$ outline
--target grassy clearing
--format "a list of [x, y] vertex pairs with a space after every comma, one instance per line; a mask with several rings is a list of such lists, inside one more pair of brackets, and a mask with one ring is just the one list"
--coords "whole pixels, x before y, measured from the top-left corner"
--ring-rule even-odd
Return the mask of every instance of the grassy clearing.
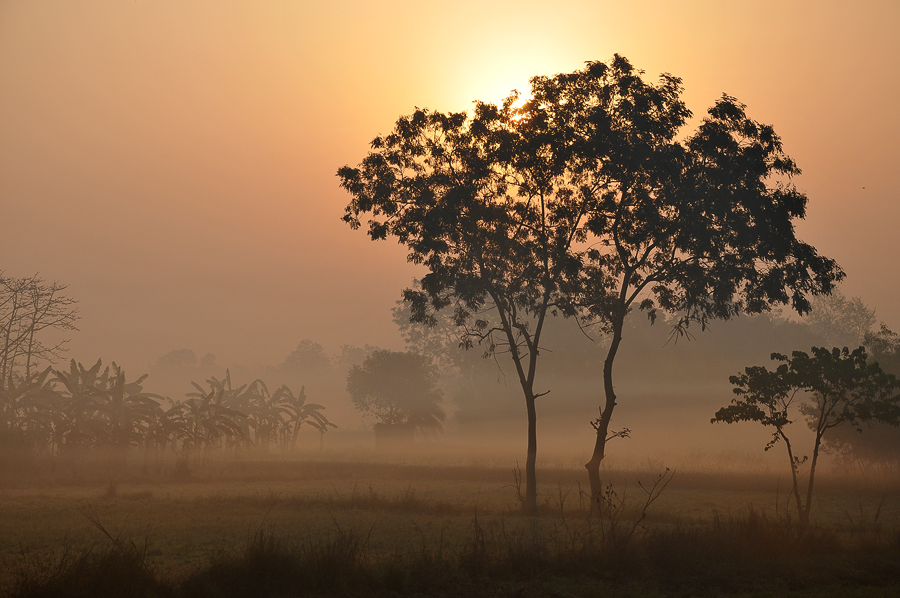
[[100, 470], [83, 469], [77, 478], [62, 475], [0, 489], [0, 564], [0, 588], [14, 596], [86, 595], [197, 596], [381, 595], [662, 596], [896, 595], [900, 587], [900, 507], [896, 488], [885, 482], [868, 486], [826, 483], [814, 518], [815, 528], [802, 536], [785, 509], [786, 494], [775, 477], [679, 474], [631, 535], [644, 496], [636, 480], [652, 480], [653, 474], [608, 472], [618, 496], [625, 499], [612, 518], [591, 515], [578, 487], [580, 472], [569, 470], [542, 471], [542, 510], [537, 517], [520, 515], [512, 472], [507, 469], [281, 461], [273, 462], [214, 463], [183, 481], [134, 472], [111, 489]]

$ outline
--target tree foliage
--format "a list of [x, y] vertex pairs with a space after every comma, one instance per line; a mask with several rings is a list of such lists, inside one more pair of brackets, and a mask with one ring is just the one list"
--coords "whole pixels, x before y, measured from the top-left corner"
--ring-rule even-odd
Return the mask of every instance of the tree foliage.
[[319, 376], [328, 372], [331, 367], [331, 363], [321, 344], [304, 338], [276, 369], [275, 371], [297, 373], [306, 376]]
[[762, 313], [775, 304], [788, 304], [802, 315], [810, 309], [809, 296], [827, 292], [844, 275], [832, 260], [818, 255], [813, 247], [796, 238], [793, 221], [804, 217], [807, 198], [788, 181], [801, 171], [785, 153], [773, 128], [748, 118], [743, 104], [725, 94], [708, 112], [695, 133], [682, 142], [675, 137], [687, 114], [680, 100], [680, 81], [664, 75], [661, 91], [640, 81], [641, 73], [619, 58], [608, 66], [595, 64], [582, 71], [571, 102], [584, 108], [585, 118], [604, 125], [587, 129], [582, 141], [598, 186], [587, 226], [592, 247], [586, 252], [582, 303], [612, 336], [604, 365], [605, 401], [594, 424], [597, 435], [591, 459], [587, 464], [593, 494], [601, 490], [599, 469], [610, 434], [609, 426], [617, 399], [613, 382], [613, 366], [622, 336], [624, 317], [636, 305], [647, 311], [652, 322], [659, 308], [676, 316], [674, 334], [685, 334], [692, 323], [704, 330], [710, 319], [727, 319], [742, 313]]
[[[897, 467], [900, 463], [900, 426], [893, 425], [875, 420], [870, 420], [863, 426], [863, 434], [852, 428], [837, 428], [831, 432], [825, 442], [825, 447], [837, 453], [846, 464], [859, 464]], [[883, 323], [877, 331], [871, 329], [866, 332], [862, 342], [871, 358], [885, 371], [900, 376], [900, 337]]]
[[524, 396], [528, 418], [528, 444], [526, 462], [526, 508], [534, 508], [536, 499], [536, 398], [547, 392], [536, 389], [537, 361], [545, 319], [554, 313], [574, 314], [564, 290], [577, 273], [578, 264], [569, 250], [584, 238], [579, 225], [584, 217], [583, 200], [554, 159], [552, 145], [560, 140], [535, 133], [545, 115], [514, 108], [515, 95], [499, 106], [477, 103], [473, 114], [435, 112], [422, 109], [398, 120], [392, 133], [372, 141], [372, 151], [357, 168], [345, 167], [338, 171], [342, 186], [353, 196], [343, 218], [352, 228], [360, 228], [362, 215], [369, 214], [368, 233], [375, 240], [393, 236], [409, 248], [409, 260], [429, 268], [419, 287], [404, 290], [404, 298], [410, 303], [413, 321], [435, 326], [434, 310], [451, 309], [464, 347], [481, 346], [486, 356], [506, 351], [512, 360]]
[[875, 310], [867, 306], [860, 297], [847, 298], [841, 291], [836, 289], [829, 295], [816, 297], [812, 300], [810, 312], [806, 318], [808, 326], [821, 337], [821, 341], [824, 345], [854, 348], [865, 344], [872, 333], [872, 329], [876, 322]]

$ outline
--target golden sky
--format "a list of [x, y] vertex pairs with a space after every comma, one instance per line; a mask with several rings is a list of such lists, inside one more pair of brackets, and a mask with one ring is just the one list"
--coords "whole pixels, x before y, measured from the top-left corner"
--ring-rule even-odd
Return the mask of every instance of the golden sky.
[[789, 1], [502, 2], [346, 1], [318, 2], [149, 0], [78, 1], [0, 0], [0, 268], [13, 277], [34, 274], [68, 283], [83, 315], [69, 355], [83, 362], [116, 360], [136, 375], [169, 350], [184, 348], [217, 354], [219, 363], [270, 364], [282, 360], [304, 337], [319, 341], [332, 353], [343, 343], [401, 346], [389, 310], [417, 270], [405, 262], [405, 251], [391, 243], [373, 243], [338, 220], [349, 198], [337, 187], [336, 169], [362, 160], [370, 140], [417, 106], [445, 110], [467, 110], [473, 100], [499, 101], [511, 88], [526, 90], [529, 76], [569, 71], [620, 52], [653, 77], [667, 71], [683, 78], [687, 105], [699, 115], [725, 91], [747, 104], [751, 117], [773, 125], [805, 173], [796, 182], [810, 197], [808, 218], [800, 227], [802, 238], [839, 262], [848, 274], [844, 293], [861, 296], [894, 330], [900, 328], [899, 206], [900, 183], [900, 2]]

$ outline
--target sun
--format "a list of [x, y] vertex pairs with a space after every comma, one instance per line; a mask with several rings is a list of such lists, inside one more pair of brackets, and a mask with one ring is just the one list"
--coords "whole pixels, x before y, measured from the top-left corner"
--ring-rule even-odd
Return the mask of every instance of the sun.
[[444, 66], [448, 69], [447, 82], [453, 87], [447, 91], [452, 95], [453, 101], [467, 104], [477, 101], [499, 105], [513, 93], [518, 93], [517, 108], [531, 98], [531, 79], [536, 76], [552, 76], [561, 72], [569, 72], [582, 66], [581, 62], [574, 62], [562, 52], [542, 51], [528, 47], [511, 48], [502, 46], [501, 42], [480, 40], [481, 43], [472, 48], [469, 55], [456, 56]]

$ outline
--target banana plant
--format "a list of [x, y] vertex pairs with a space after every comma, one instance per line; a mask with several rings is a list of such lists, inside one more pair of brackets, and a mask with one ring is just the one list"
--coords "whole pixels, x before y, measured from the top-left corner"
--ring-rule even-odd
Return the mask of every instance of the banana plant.
[[107, 443], [124, 451], [134, 444], [141, 444], [147, 441], [150, 424], [163, 397], [155, 394], [143, 392], [142, 382], [148, 377], [146, 373], [134, 382], [126, 383], [123, 369], [113, 362], [111, 369], [107, 368], [97, 381], [97, 386], [100, 391], [98, 398], [98, 413], [105, 425], [104, 434]]
[[[181, 404], [186, 426], [186, 433], [183, 443], [183, 449], [188, 453], [203, 449], [206, 456], [212, 448], [221, 446], [222, 441], [231, 446], [235, 446], [245, 439], [246, 417], [244, 413], [226, 406], [224, 400], [227, 392], [230, 396], [235, 392], [231, 389], [230, 376], [226, 371], [226, 378], [222, 381], [212, 378], [206, 381], [210, 387], [208, 391], [195, 382], [191, 383], [198, 391], [187, 394], [189, 398]], [[238, 389], [242, 392], [244, 387]]]
[[98, 360], [89, 370], [73, 359], [68, 372], [56, 371], [56, 379], [64, 388], [61, 409], [67, 416], [66, 442], [82, 445], [104, 445], [114, 447], [124, 452], [132, 445], [146, 442], [151, 420], [162, 396], [143, 392], [142, 383], [147, 378], [146, 374], [133, 382], [126, 382], [124, 370], [114, 362], [101, 372], [102, 361]]
[[322, 412], [325, 408], [322, 404], [308, 403], [304, 386], [296, 396], [286, 385], [282, 385], [273, 396], [273, 400], [285, 406], [285, 410], [289, 417], [288, 424], [285, 430], [289, 436], [289, 447], [292, 452], [295, 448], [300, 427], [305, 423], [320, 432], [320, 443], [329, 428], [338, 428], [335, 424], [331, 423]]
[[0, 382], [0, 434], [6, 436], [19, 435], [29, 446], [45, 447], [50, 445], [51, 433], [51, 414], [49, 397], [53, 394], [52, 382], [48, 379], [52, 368], [48, 367], [41, 372], [30, 375], [18, 380], [11, 374]]
[[254, 445], [267, 452], [272, 441], [278, 442], [283, 436], [283, 431], [288, 427], [288, 423], [291, 416], [291, 407], [282, 401], [283, 393], [278, 390], [274, 395], [270, 393], [267, 386], [260, 378], [250, 384], [247, 391], [248, 403], [247, 408], [248, 420], [254, 431]]
[[69, 371], [55, 370], [55, 381], [64, 386], [59, 396], [58, 409], [61, 413], [59, 435], [60, 448], [67, 448], [77, 451], [95, 444], [102, 435], [102, 423], [99, 416], [99, 408], [103, 401], [103, 389], [97, 386], [102, 362], [100, 358], [89, 370], [72, 358]]

